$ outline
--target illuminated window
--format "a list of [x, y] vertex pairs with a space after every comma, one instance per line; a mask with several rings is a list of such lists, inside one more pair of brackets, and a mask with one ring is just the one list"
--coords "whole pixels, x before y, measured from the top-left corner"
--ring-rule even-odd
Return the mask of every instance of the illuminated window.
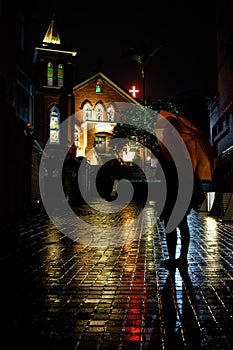
[[90, 104], [85, 104], [84, 109], [83, 107], [84, 111], [84, 121], [91, 120], [92, 118], [92, 110]]
[[102, 94], [103, 90], [103, 84], [102, 80], [99, 79], [96, 81], [95, 90], [97, 94]]
[[76, 147], [80, 147], [79, 138], [79, 130], [77, 125], [75, 125], [74, 130], [74, 143]]
[[47, 85], [49, 86], [53, 86], [53, 66], [51, 62], [49, 62], [47, 66]]
[[60, 142], [60, 133], [59, 135], [60, 129], [60, 114], [59, 110], [55, 105], [50, 111], [50, 144], [59, 144]]
[[107, 117], [108, 121], [114, 121], [115, 111], [112, 105], [110, 105], [107, 109]]
[[99, 121], [103, 120], [103, 109], [102, 105], [98, 104], [95, 108], [95, 116], [97, 121]]
[[99, 149], [98, 150], [98, 151], [105, 150], [106, 138], [105, 136], [95, 136], [95, 148]]
[[58, 66], [58, 87], [63, 87], [63, 77], [64, 73], [63, 70], [63, 66], [64, 65], [60, 64]]

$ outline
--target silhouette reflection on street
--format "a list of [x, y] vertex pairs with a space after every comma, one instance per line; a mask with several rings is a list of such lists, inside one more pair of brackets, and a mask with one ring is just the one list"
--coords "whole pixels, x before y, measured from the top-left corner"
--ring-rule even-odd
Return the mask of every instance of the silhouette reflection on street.
[[194, 289], [188, 272], [179, 272], [180, 274], [181, 280], [176, 281], [176, 272], [167, 274], [168, 275], [161, 293], [162, 315], [161, 331], [164, 341], [165, 349], [174, 349], [176, 348], [180, 350], [180, 345], [183, 344], [183, 349], [196, 350], [201, 349], [200, 334], [200, 330], [198, 326], [198, 317], [196, 304], [197, 302]]

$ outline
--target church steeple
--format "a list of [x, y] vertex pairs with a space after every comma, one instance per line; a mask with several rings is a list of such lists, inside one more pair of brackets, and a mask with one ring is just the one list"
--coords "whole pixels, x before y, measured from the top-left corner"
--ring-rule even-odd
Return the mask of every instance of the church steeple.
[[55, 16], [53, 16], [51, 20], [48, 28], [43, 40], [42, 45], [44, 46], [48, 46], [49, 44], [60, 45], [61, 43], [59, 34], [57, 26], [55, 19]]
[[37, 86], [37, 93], [35, 99], [35, 134], [38, 141], [44, 146], [48, 140], [54, 145], [57, 145], [63, 142], [66, 142], [66, 137], [71, 143], [71, 135], [73, 135], [72, 126], [69, 127], [66, 136], [64, 132], [60, 134], [60, 123], [61, 123], [74, 113], [74, 100], [72, 88], [72, 79], [73, 75], [72, 70], [72, 58], [76, 56], [77, 52], [75, 51], [68, 51], [62, 47], [57, 27], [57, 23], [55, 20], [55, 15], [51, 19], [43, 40], [40, 46], [35, 48], [35, 52], [33, 60], [35, 76], [35, 83]]

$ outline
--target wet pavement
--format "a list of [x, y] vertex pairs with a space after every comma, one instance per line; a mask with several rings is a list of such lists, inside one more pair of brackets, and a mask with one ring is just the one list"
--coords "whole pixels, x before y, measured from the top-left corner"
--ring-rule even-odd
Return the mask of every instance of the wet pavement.
[[[174, 278], [164, 269], [159, 267], [160, 261], [167, 257], [165, 237], [162, 224], [156, 220], [152, 202], [148, 204], [141, 212], [140, 203], [136, 203], [125, 211], [124, 216], [127, 220], [140, 214], [136, 223], [126, 230], [122, 222], [122, 217], [115, 215], [110, 226], [118, 227], [119, 233], [123, 231], [134, 230], [132, 242], [122, 240], [122, 244], [106, 244], [102, 241], [95, 240], [95, 244], [84, 244], [71, 239], [54, 225], [44, 212], [28, 215], [12, 223], [1, 224], [1, 253], [0, 257], [1, 285], [1, 337], [2, 349], [65, 350], [129, 349], [133, 350], [172, 349], [182, 350], [187, 349], [196, 350], [201, 349], [222, 350], [233, 349], [233, 226], [202, 213], [192, 212], [189, 216], [191, 238], [188, 274], [181, 274], [177, 269]], [[84, 205], [76, 210], [76, 214], [88, 218], [89, 222], [100, 227], [110, 217], [103, 215], [100, 219]]]

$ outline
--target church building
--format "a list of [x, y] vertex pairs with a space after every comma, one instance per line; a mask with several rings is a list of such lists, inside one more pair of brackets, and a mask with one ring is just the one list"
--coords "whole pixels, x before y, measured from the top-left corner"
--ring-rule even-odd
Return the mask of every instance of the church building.
[[[86, 157], [90, 164], [101, 164], [101, 159], [98, 153], [104, 155], [110, 153], [109, 144], [109, 139], [111, 138], [113, 128], [120, 119], [120, 115], [119, 102], [123, 105], [132, 104], [141, 106], [140, 102], [100, 71], [73, 86], [72, 76], [73, 58], [79, 53], [67, 50], [62, 45], [56, 23], [55, 19], [53, 16], [44, 37], [41, 45], [35, 48], [34, 63], [35, 80], [37, 84], [38, 91], [35, 97], [35, 110], [34, 127], [35, 137], [42, 148], [48, 143], [58, 148], [66, 143], [69, 151], [76, 157]], [[61, 133], [60, 126], [67, 118], [71, 118], [65, 133]]]

